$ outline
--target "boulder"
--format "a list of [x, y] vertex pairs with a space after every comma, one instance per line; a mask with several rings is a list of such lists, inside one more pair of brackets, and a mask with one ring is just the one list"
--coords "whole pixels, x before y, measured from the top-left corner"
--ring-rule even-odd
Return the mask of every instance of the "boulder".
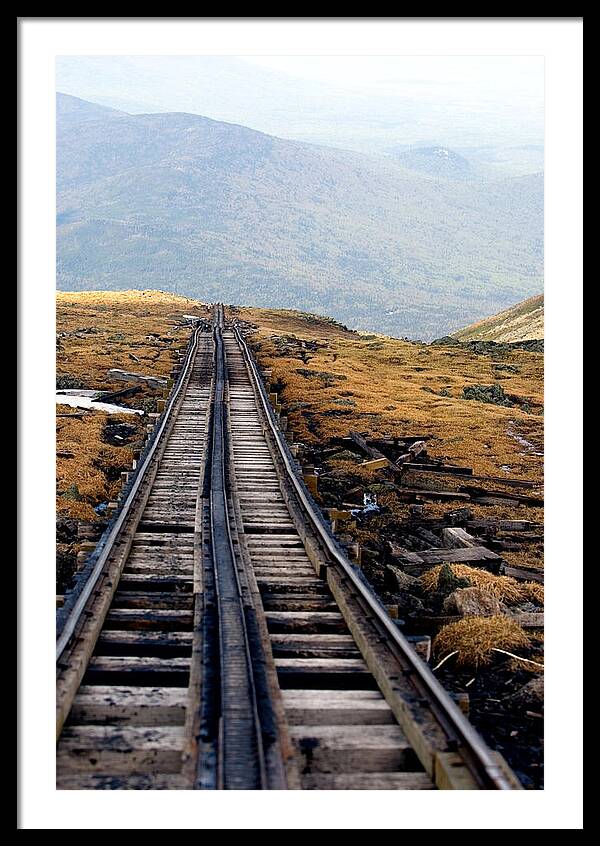
[[490, 616], [500, 614], [502, 610], [500, 602], [497, 598], [480, 588], [474, 587], [465, 587], [453, 591], [445, 600], [443, 604], [443, 611], [451, 615], [457, 614], [463, 616]]
[[385, 581], [391, 590], [402, 592], [414, 590], [419, 584], [419, 579], [403, 572], [401, 568], [391, 565], [387, 565], [385, 572]]
[[515, 705], [525, 710], [532, 710], [539, 711], [543, 709], [544, 697], [544, 680], [542, 674], [534, 678], [514, 693], [505, 698]]

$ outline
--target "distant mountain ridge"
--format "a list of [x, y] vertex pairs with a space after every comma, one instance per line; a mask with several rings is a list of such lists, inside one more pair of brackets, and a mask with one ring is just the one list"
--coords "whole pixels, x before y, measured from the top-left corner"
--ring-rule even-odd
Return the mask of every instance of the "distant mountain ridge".
[[544, 339], [544, 295], [539, 295], [528, 299], [500, 313], [485, 319], [454, 333], [454, 337], [460, 340], [484, 340], [499, 342], [515, 342]]
[[327, 313], [350, 326], [425, 339], [441, 336], [542, 288], [543, 178], [541, 174], [494, 181], [483, 185], [420, 174], [385, 159], [277, 138], [242, 126], [184, 113], [130, 115], [59, 94], [57, 116], [57, 279], [60, 290], [157, 288], [204, 299]]
[[417, 147], [395, 153], [393, 157], [397, 163], [411, 170], [452, 179], [466, 179], [474, 177], [477, 173], [468, 159], [444, 146], [433, 146], [429, 147]]

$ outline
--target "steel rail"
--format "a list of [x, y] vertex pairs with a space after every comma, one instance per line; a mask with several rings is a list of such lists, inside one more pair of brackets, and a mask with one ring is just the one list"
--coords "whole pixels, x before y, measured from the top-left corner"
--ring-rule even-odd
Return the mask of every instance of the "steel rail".
[[285, 467], [288, 479], [292, 485], [304, 511], [330, 556], [350, 580], [361, 598], [367, 605], [411, 669], [425, 693], [446, 733], [451, 732], [455, 737], [449, 738], [456, 741], [463, 747], [461, 751], [469, 768], [476, 779], [487, 789], [512, 790], [513, 786], [499, 765], [495, 761], [483, 739], [465, 717], [458, 707], [389, 617], [371, 590], [356, 573], [351, 563], [325, 527], [316, 505], [299, 479], [293, 460], [275, 418], [264, 384], [253, 356], [235, 321], [233, 329], [248, 366], [252, 380], [256, 388], [272, 434]]
[[[218, 303], [215, 308], [213, 336], [214, 348], [214, 385], [212, 401], [210, 441], [206, 467], [210, 486], [209, 499], [210, 551], [212, 575], [211, 583], [215, 598], [217, 643], [213, 645], [213, 654], [217, 652], [220, 671], [219, 684], [211, 688], [211, 694], [218, 697], [218, 703], [210, 703], [209, 715], [217, 710], [219, 715], [216, 761], [210, 762], [217, 772], [206, 782], [207, 771], [201, 762], [201, 778], [205, 784], [222, 789], [268, 789], [267, 766], [248, 627], [233, 542], [227, 498], [226, 463], [228, 454], [226, 392], [228, 382], [225, 350], [222, 336], [223, 320], [222, 306]], [[211, 732], [208, 728], [204, 739], [210, 739]]]
[[76, 630], [86, 606], [101, 576], [118, 537], [129, 515], [133, 501], [145, 481], [145, 477], [165, 430], [171, 419], [171, 414], [191, 371], [198, 347], [198, 342], [202, 327], [198, 326], [194, 331], [179, 378], [168, 400], [159, 428], [144, 460], [136, 471], [135, 477], [125, 501], [114, 523], [96, 563], [67, 617], [57, 639], [56, 648], [56, 661], [59, 661]]

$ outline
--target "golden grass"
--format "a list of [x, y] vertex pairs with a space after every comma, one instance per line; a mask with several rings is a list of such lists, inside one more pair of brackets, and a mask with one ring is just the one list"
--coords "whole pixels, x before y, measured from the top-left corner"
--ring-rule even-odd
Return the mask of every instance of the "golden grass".
[[[57, 292], [57, 376], [68, 376], [77, 380], [84, 389], [115, 390], [127, 387], [127, 383], [107, 381], [107, 370], [118, 368], [151, 375], [168, 376], [177, 359], [175, 351], [186, 348], [190, 328], [178, 325], [183, 314], [206, 316], [208, 307], [197, 301], [157, 291], [92, 292]], [[78, 418], [57, 417], [57, 451], [61, 453], [73, 452], [73, 457], [58, 455], [57, 460], [57, 515], [87, 521], [97, 519], [93, 506], [116, 497], [121, 489], [120, 472], [131, 468], [133, 452], [129, 446], [112, 446], [104, 441], [102, 434], [109, 415], [95, 411]], [[138, 428], [139, 439], [143, 439], [146, 419], [135, 415], [110, 415], [111, 422], [125, 422]], [[144, 389], [133, 399], [136, 405], [155, 392]], [[73, 413], [77, 410], [57, 405], [57, 412]]]
[[523, 628], [514, 621], [501, 615], [485, 617], [466, 617], [461, 620], [443, 627], [434, 640], [433, 645], [434, 654], [441, 659], [457, 651], [455, 658], [457, 666], [467, 666], [476, 669], [483, 665], [489, 664], [494, 654], [494, 649], [503, 649], [509, 651], [530, 646], [529, 639]]
[[116, 390], [125, 383], [107, 382], [106, 376], [109, 369], [116, 368], [158, 376], [168, 375], [176, 359], [175, 350], [183, 350], [188, 343], [189, 329], [176, 325], [183, 314], [207, 315], [206, 307], [196, 301], [157, 291], [139, 291], [101, 292], [57, 292], [57, 375], [75, 376], [88, 389]]
[[[519, 582], [509, 576], [499, 576], [480, 569], [461, 564], [450, 564], [450, 568], [455, 578], [467, 580], [470, 585], [481, 589], [507, 604], [516, 604], [527, 599], [528, 593]], [[439, 577], [444, 565], [438, 565], [425, 572], [420, 579], [422, 585], [425, 591], [432, 592], [436, 590], [438, 586]]]
[[[293, 312], [241, 308], [235, 314], [259, 327], [250, 340], [263, 367], [272, 369], [271, 382], [284, 385], [279, 395], [296, 440], [310, 444], [325, 443], [331, 437], [345, 437], [352, 428], [373, 435], [428, 435], [428, 453], [447, 462], [472, 467], [476, 475], [509, 476], [534, 482], [534, 495], [540, 495], [543, 482], [543, 456], [533, 454], [543, 451], [543, 414], [463, 399], [463, 388], [476, 384], [501, 384], [505, 392], [528, 401], [535, 412], [543, 409], [543, 354], [514, 349], [494, 356], [476, 354], [467, 347], [433, 346], [380, 336], [354, 333], [333, 324]], [[468, 503], [475, 517], [543, 521], [543, 509], [521, 505], [484, 506]], [[541, 548], [531, 543], [526, 549], [505, 556], [508, 563], [537, 569], [543, 567]], [[443, 476], [419, 474], [419, 485], [451, 489], [468, 482]], [[285, 335], [320, 344], [317, 350], [283, 349], [277, 339]], [[447, 503], [427, 502], [427, 517], [439, 517], [452, 507]], [[332, 374], [333, 379], [308, 378], [297, 370], [308, 370]], [[511, 492], [511, 488], [498, 483], [480, 483], [484, 487]], [[399, 516], [409, 511], [400, 503], [394, 508]], [[533, 445], [527, 449], [516, 437], [524, 438]], [[376, 471], [370, 481], [378, 479]]]
[[[116, 497], [121, 487], [119, 472], [130, 469], [134, 452], [126, 446], [113, 446], [105, 442], [102, 435], [108, 416], [102, 412], [91, 412], [80, 418], [57, 418], [57, 442], [59, 451], [72, 453], [74, 457], [58, 456], [57, 461], [57, 513], [61, 516], [67, 516], [78, 519], [89, 520], [97, 519], [93, 506]], [[132, 420], [132, 415], [112, 415], [111, 420], [117, 422], [137, 423], [140, 428], [140, 437], [143, 429], [139, 416]]]
[[[300, 440], [311, 443], [333, 436], [345, 436], [352, 427], [371, 433], [423, 434], [431, 437], [428, 446], [430, 454], [458, 464], [468, 464], [477, 474], [503, 475], [502, 466], [510, 467], [509, 475], [542, 483], [542, 458], [525, 449], [514, 437], [515, 433], [527, 439], [539, 450], [543, 437], [543, 417], [538, 414], [529, 414], [517, 407], [509, 408], [462, 399], [463, 388], [469, 385], [501, 383], [506, 392], [527, 399], [536, 409], [543, 405], [543, 355], [515, 349], [496, 362], [489, 356], [477, 355], [466, 349], [415, 344], [380, 336], [374, 340], [317, 324], [311, 327], [289, 315], [278, 324], [274, 313], [269, 312], [263, 323], [260, 310], [242, 310], [240, 315], [259, 324], [254, 340], [260, 362], [273, 370], [273, 381], [281, 380], [285, 386], [280, 398], [288, 410], [290, 424]], [[308, 364], [294, 355], [281, 356], [272, 336], [277, 334], [295, 334], [298, 338], [323, 342], [325, 347], [309, 352]], [[298, 368], [330, 373], [342, 379], [328, 385], [297, 373]], [[495, 363], [509, 364], [518, 368], [518, 373], [495, 370]], [[351, 398], [356, 404], [343, 413], [344, 407], [334, 401]], [[452, 396], [439, 396], [441, 390], [447, 390]]]
[[544, 604], [544, 585], [537, 582], [529, 582], [521, 583], [520, 587], [526, 599], [538, 605], [543, 606]]

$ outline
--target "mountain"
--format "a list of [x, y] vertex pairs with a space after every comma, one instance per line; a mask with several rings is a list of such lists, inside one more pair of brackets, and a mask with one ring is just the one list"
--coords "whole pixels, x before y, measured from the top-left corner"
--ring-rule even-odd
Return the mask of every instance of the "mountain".
[[[461, 148], [484, 148], [487, 156], [504, 158], [507, 147], [544, 143], [543, 89], [543, 58], [471, 57], [409, 57], [337, 56], [334, 63], [328, 57], [298, 57], [264, 65], [248, 56], [75, 56], [56, 57], [57, 90], [132, 113], [185, 112], [244, 125], [275, 136], [378, 154], [395, 145], [446, 146], [461, 153]], [[530, 167], [530, 174], [544, 167]]]
[[109, 107], [89, 102], [73, 96], [61, 93], [56, 95], [56, 107], [57, 123], [63, 128], [67, 126], [77, 124], [83, 121], [92, 120], [100, 120], [105, 118], [116, 117], [124, 115], [125, 113]]
[[417, 173], [386, 159], [282, 139], [240, 126], [185, 113], [130, 115], [112, 110], [93, 113], [79, 102], [57, 112], [57, 279], [60, 290], [155, 288], [204, 299], [327, 313], [353, 327], [428, 339], [441, 336], [542, 289], [543, 177], [532, 175], [480, 184]]
[[433, 146], [408, 149], [390, 153], [400, 165], [408, 169], [450, 179], [468, 179], [474, 177], [477, 173], [467, 158], [443, 146]]
[[544, 339], [544, 295], [539, 295], [528, 299], [500, 313], [485, 319], [454, 333], [454, 337], [463, 340], [486, 340], [498, 342], [514, 342], [540, 339]]

